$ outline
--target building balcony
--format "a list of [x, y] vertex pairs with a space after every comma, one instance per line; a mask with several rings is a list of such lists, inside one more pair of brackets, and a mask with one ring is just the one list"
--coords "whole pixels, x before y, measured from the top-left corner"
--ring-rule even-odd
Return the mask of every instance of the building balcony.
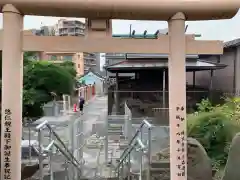
[[65, 61], [61, 60], [47, 60], [50, 62], [59, 64], [57, 63], [63, 63]]
[[96, 66], [98, 64], [94, 63], [84, 63], [85, 66]]
[[84, 34], [84, 32], [79, 32], [73, 31], [75, 32], [68, 32], [68, 35], [71, 36], [83, 36]]
[[62, 23], [58, 25], [59, 30], [60, 29], [71, 28], [76, 28], [85, 29], [85, 26], [86, 25], [73, 23], [63, 24]]
[[84, 56], [84, 58], [83, 56], [84, 60], [96, 60], [96, 57], [94, 56]]
[[106, 59], [111, 58], [117, 59], [121, 59], [126, 58], [126, 54], [124, 53], [106, 53], [105, 56]]
[[48, 61], [57, 62], [74, 61], [73, 60], [73, 55], [64, 54], [66, 55], [59, 54], [55, 54], [57, 55], [48, 55]]
[[77, 24], [67, 24], [69, 25], [65, 25], [58, 27], [61, 28], [76, 28], [85, 29], [85, 26]]
[[59, 33], [59, 36], [68, 36], [68, 33]]
[[90, 67], [84, 67], [84, 72], [85, 72], [89, 71]]
[[88, 60], [89, 59], [84, 59], [84, 65], [92, 66], [96, 66], [96, 59], [92, 59]]
[[[48, 62], [56, 63], [56, 64], [60, 64], [60, 63], [68, 62], [69, 60], [48, 60]], [[70, 62], [71, 62], [71, 61]]]

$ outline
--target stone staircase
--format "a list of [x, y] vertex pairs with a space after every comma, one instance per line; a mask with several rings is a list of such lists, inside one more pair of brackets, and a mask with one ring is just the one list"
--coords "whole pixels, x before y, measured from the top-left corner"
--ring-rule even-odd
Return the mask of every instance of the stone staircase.
[[112, 124], [108, 126], [108, 135], [123, 135], [123, 129], [122, 125], [118, 124]]
[[[153, 161], [151, 164], [150, 175], [151, 173], [151, 180], [170, 180], [170, 165], [169, 161]], [[131, 173], [130, 175], [130, 179], [133, 180], [138, 180], [139, 178], [139, 174], [137, 173]], [[145, 180], [147, 179], [147, 170], [144, 170], [142, 179]], [[124, 178], [127, 179], [127, 177]]]
[[[125, 148], [127, 148], [129, 142], [124, 135], [126, 126], [124, 128], [125, 121], [126, 116], [116, 115], [110, 115], [108, 121], [109, 119], [108, 128], [108, 133], [109, 145], [113, 142], [117, 143], [118, 149], [121, 153], [120, 154], [124, 151]], [[152, 151], [153, 155], [157, 152], [158, 152], [165, 148], [168, 144], [168, 138], [165, 137], [167, 137], [169, 133], [164, 126], [159, 129], [158, 127], [154, 127], [154, 131], [152, 133], [152, 138], [153, 142], [152, 147]], [[151, 165], [151, 172], [152, 180], [169, 180], [169, 176], [170, 168], [169, 161], [160, 160], [162, 161], [153, 161]], [[131, 119], [132, 131], [132, 136], [140, 126], [143, 121], [143, 118], [133, 118]], [[147, 129], [146, 127], [143, 131], [144, 134], [142, 138], [145, 144], [148, 138], [147, 135]], [[138, 174], [133, 173], [132, 172], [131, 177], [132, 180], [137, 179], [135, 180], [139, 179]], [[155, 121], [157, 121], [153, 118], [149, 118], [151, 119], [147, 119], [148, 122], [155, 125]], [[146, 179], [146, 170], [144, 170], [143, 179]], [[134, 164], [132, 164], [133, 167], [138, 166], [135, 162]], [[137, 154], [133, 156], [135, 156], [136, 159], [138, 155]], [[119, 157], [114, 160], [119, 160]], [[114, 163], [112, 164], [118, 164], [116, 163], [112, 162]], [[126, 178], [127, 180], [127, 177], [123, 177]]]
[[[152, 180], [169, 180], [170, 178], [170, 165], [169, 161], [153, 161], [151, 164], [151, 168], [150, 172], [151, 174]], [[145, 175], [145, 172], [144, 173]]]

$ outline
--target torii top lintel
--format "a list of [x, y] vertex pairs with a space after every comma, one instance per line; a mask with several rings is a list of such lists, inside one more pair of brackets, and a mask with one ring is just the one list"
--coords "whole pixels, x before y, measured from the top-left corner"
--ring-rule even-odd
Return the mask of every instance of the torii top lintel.
[[15, 6], [22, 14], [27, 15], [55, 16], [64, 17], [80, 17], [94, 19], [121, 19], [144, 20], [167, 20], [172, 17], [175, 13], [179, 12], [183, 12], [188, 20], [200, 20], [223, 19], [228, 19], [233, 17], [237, 13], [239, 6], [239, 0], [0, 0], [0, 8], [7, 4], [11, 4]]

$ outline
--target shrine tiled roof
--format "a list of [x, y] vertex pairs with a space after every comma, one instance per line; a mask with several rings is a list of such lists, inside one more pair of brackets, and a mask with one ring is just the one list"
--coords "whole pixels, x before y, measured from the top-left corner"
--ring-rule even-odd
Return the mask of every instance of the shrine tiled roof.
[[[146, 69], [167, 69], [168, 67], [168, 61], [166, 60], [127, 60], [120, 62], [106, 67], [107, 70], [111, 72], [122, 71], [130, 71]], [[189, 70], [208, 70], [221, 69], [226, 67], [226, 65], [222, 64], [215, 63], [209, 62], [202, 60], [198, 60], [194, 61], [186, 61], [186, 69]]]

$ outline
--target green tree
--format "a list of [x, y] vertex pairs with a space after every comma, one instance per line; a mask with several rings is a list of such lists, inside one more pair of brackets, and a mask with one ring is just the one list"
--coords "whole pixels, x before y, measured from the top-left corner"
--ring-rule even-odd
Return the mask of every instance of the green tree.
[[[36, 56], [36, 52], [25, 52], [23, 56], [23, 63], [24, 67], [23, 72], [24, 76], [23, 93], [23, 117], [37, 117], [42, 115], [42, 106], [53, 98], [51, 94], [53, 92], [60, 98], [62, 94], [71, 94], [75, 83], [76, 70], [75, 69], [74, 63], [70, 62], [65, 62], [61, 64], [55, 64], [45, 61], [34, 61]], [[1, 77], [2, 73], [2, 56], [0, 56], [1, 68], [0, 66], [1, 72]]]
[[62, 63], [57, 64], [59, 65], [69, 72], [73, 77], [76, 77], [77, 73], [75, 68], [75, 64], [73, 62], [69, 61], [66, 61]]
[[71, 73], [65, 68], [57, 64], [55, 64], [45, 61], [30, 61], [24, 68], [24, 76], [23, 111], [23, 116], [33, 117], [42, 115], [42, 105], [52, 100], [52, 96], [51, 93], [53, 92], [60, 98], [62, 94], [71, 94], [73, 90], [75, 79]]

